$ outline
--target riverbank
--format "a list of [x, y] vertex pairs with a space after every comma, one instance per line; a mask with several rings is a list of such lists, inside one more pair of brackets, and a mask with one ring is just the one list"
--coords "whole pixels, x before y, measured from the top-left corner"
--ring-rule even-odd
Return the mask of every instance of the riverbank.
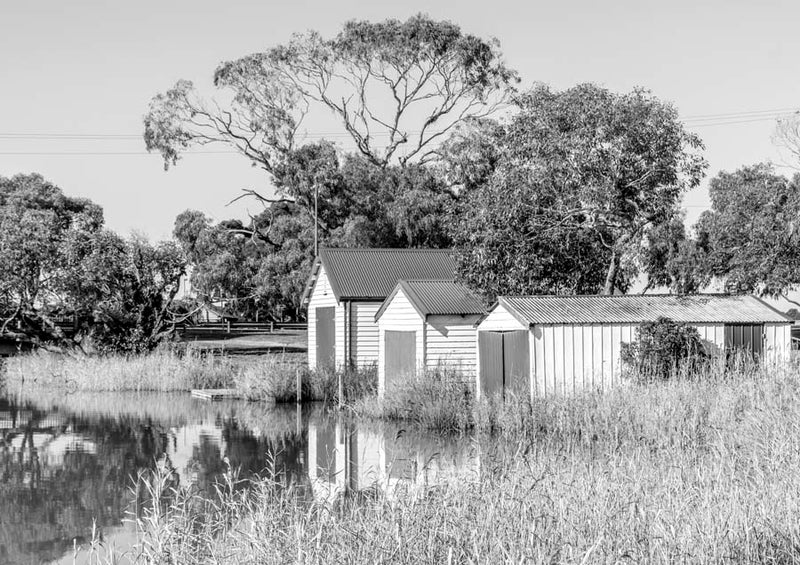
[[[800, 387], [796, 373], [736, 375], [716, 382], [687, 381], [624, 387], [604, 395], [590, 394], [571, 400], [545, 400], [527, 425], [494, 441], [495, 449], [481, 453], [476, 477], [415, 489], [401, 481], [389, 481], [377, 490], [353, 492], [332, 505], [329, 500], [309, 500], [301, 487], [286, 484], [278, 477], [265, 477], [243, 490], [222, 488], [222, 501], [184, 492], [169, 505], [151, 507], [138, 523], [142, 562], [161, 562], [167, 558], [188, 563], [275, 563], [290, 560], [300, 563], [486, 563], [530, 562], [599, 563], [618, 562], [775, 563], [796, 562], [800, 551]], [[149, 477], [150, 493], [160, 493], [157, 477]]]
[[181, 348], [164, 348], [148, 354], [128, 356], [118, 355], [94, 356], [58, 354], [40, 351], [6, 358], [0, 383], [11, 391], [38, 389], [68, 393], [83, 392], [186, 392], [196, 389], [232, 389], [242, 398], [253, 401], [279, 402], [295, 402], [297, 398], [297, 381], [301, 381], [301, 400], [338, 402], [340, 379], [345, 400], [353, 401], [363, 396], [374, 396], [377, 390], [377, 375], [374, 369], [341, 372], [333, 371], [311, 371], [305, 366], [305, 354], [289, 353], [277, 353], [241, 356], [220, 355], [194, 347]]

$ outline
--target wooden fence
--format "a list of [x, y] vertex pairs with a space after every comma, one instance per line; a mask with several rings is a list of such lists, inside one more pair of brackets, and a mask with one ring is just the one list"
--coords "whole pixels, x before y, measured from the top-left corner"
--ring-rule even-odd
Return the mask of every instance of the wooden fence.
[[265, 323], [243, 322], [207, 322], [202, 324], [188, 325], [180, 330], [181, 335], [187, 337], [208, 337], [223, 334], [232, 336], [237, 335], [247, 335], [268, 334], [280, 332], [303, 332], [307, 330], [307, 323], [297, 323], [269, 322]]

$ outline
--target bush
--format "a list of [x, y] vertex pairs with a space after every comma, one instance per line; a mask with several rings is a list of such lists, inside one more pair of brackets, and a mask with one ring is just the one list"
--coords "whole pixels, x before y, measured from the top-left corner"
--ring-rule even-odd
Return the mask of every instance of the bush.
[[708, 358], [699, 333], [694, 327], [662, 317], [653, 322], [644, 322], [636, 331], [637, 341], [632, 343], [623, 343], [621, 350], [621, 358], [625, 369], [632, 378], [638, 381], [664, 380], [677, 375], [692, 375], [705, 366]]

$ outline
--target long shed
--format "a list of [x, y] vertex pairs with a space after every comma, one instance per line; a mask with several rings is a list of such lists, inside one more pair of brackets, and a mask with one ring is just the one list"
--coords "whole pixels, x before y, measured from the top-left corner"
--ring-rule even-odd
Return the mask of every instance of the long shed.
[[379, 333], [378, 374], [379, 378], [379, 396], [383, 396], [388, 386], [426, 369], [432, 370], [439, 369], [468, 382], [474, 382], [476, 367], [476, 324], [486, 309], [481, 299], [463, 286], [451, 280], [400, 280], [375, 315]]
[[774, 363], [788, 361], [791, 347], [791, 320], [755, 296], [707, 294], [686, 296], [666, 295], [577, 296], [502, 296], [478, 326], [478, 367], [477, 382], [478, 394], [495, 394], [509, 390], [532, 397], [571, 393], [588, 388], [606, 388], [619, 383], [621, 376], [621, 344], [636, 341], [636, 328], [642, 323], [664, 317], [696, 327], [704, 341], [707, 350], [713, 354], [721, 354], [735, 347], [749, 349], [763, 362]]
[[400, 279], [452, 279], [456, 270], [451, 250], [346, 248], [322, 248], [314, 265], [303, 297], [308, 309], [308, 367], [345, 366], [366, 367], [378, 363], [378, 327], [374, 316], [383, 302], [392, 291]]

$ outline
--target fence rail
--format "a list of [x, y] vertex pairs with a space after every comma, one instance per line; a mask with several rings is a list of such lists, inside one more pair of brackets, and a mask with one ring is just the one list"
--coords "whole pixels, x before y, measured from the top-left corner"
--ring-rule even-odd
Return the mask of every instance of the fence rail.
[[181, 330], [182, 335], [201, 336], [218, 334], [241, 335], [266, 334], [287, 331], [307, 331], [307, 323], [291, 322], [292, 323], [279, 322], [256, 323], [252, 322], [206, 322], [187, 326]]

